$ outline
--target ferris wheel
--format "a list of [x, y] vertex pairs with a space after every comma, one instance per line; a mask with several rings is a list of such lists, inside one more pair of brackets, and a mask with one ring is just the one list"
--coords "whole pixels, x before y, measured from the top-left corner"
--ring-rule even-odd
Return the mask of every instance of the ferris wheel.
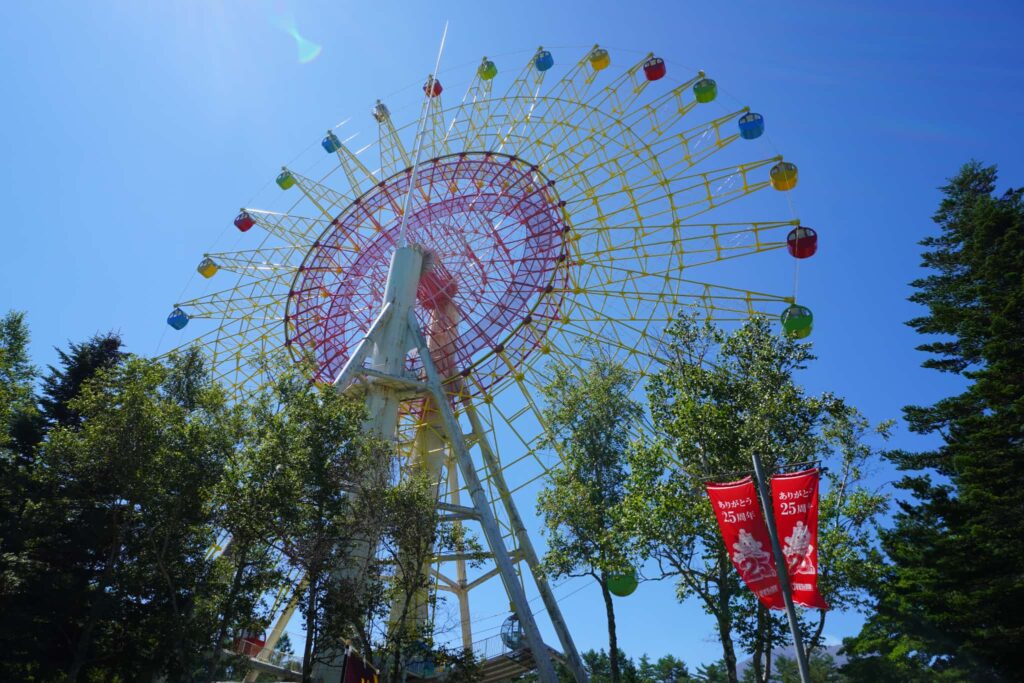
[[[362, 147], [332, 128], [322, 140], [321, 169], [282, 168], [275, 182], [291, 202], [274, 211], [245, 206], [233, 221], [246, 243], [238, 250], [206, 254], [196, 269], [203, 278], [225, 281], [225, 286], [176, 304], [167, 324], [199, 331], [192, 341], [207, 350], [215, 376], [241, 397], [268, 384], [266, 355], [314, 358], [316, 380], [348, 389], [357, 375], [368, 385], [376, 429], [391, 437], [410, 462], [427, 462], [436, 480], [440, 505], [482, 525], [496, 565], [473, 573], [460, 558], [438, 558], [433, 571], [438, 587], [458, 597], [463, 643], [472, 644], [468, 592], [495, 576], [501, 576], [543, 680], [551, 676], [522, 587], [523, 565], [532, 571], [537, 558], [515, 505], [515, 494], [558, 465], [557, 453], [543, 451], [544, 419], [537, 398], [549, 364], [584, 364], [594, 342], [641, 378], [657, 367], [665, 325], [686, 308], [718, 322], [742, 321], [757, 313], [778, 318], [785, 332], [802, 338], [811, 332], [812, 314], [790, 294], [772, 294], [744, 284], [756, 261], [809, 258], [817, 249], [817, 234], [794, 219], [784, 195], [798, 184], [797, 166], [763, 149], [764, 117], [746, 107], [722, 107], [716, 82], [700, 71], [677, 78], [663, 59], [650, 54], [617, 71], [609, 51], [596, 45], [562, 67], [552, 52], [538, 48], [504, 85], [496, 62], [485, 58], [452, 105], [442, 79], [430, 75], [423, 86], [422, 113], [400, 126], [383, 101], [371, 108], [376, 139]], [[552, 593], [542, 577], [533, 577], [572, 670], [580, 661]]]

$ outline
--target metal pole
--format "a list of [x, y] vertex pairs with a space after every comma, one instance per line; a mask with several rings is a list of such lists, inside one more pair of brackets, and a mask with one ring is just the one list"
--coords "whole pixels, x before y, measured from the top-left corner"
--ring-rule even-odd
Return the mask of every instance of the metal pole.
[[794, 642], [799, 670], [802, 683], [810, 683], [809, 668], [792, 597], [791, 589], [787, 566], [778, 537], [771, 500], [760, 457], [755, 453], [752, 458], [759, 496], [765, 519], [776, 565], [780, 587], [783, 595], [790, 627]]
[[422, 150], [422, 139], [423, 131], [432, 96], [432, 92], [442, 55], [449, 23], [446, 21], [439, 47], [434, 72], [428, 77], [425, 95], [415, 139], [414, 161], [411, 169], [409, 187], [404, 200], [400, 222], [398, 246], [402, 247], [406, 245], [406, 225], [411, 195], [416, 188], [415, 181]]
[[[455, 594], [459, 603], [462, 641], [464, 650], [472, 651], [472, 636], [471, 617], [469, 605], [469, 592], [467, 588], [467, 581], [466, 562], [463, 558], [456, 561], [456, 581], [458, 585], [458, 590]], [[455, 458], [451, 457], [448, 462], [449, 485], [448, 485], [450, 500], [455, 505], [461, 505], [459, 488], [458, 469]], [[461, 520], [453, 523], [457, 529], [461, 529], [462, 525]]]

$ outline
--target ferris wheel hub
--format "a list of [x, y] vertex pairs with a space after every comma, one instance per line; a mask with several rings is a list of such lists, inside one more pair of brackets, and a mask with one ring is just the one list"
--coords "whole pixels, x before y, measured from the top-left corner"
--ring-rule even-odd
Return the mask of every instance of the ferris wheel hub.
[[[337, 216], [308, 253], [290, 289], [286, 332], [292, 352], [314, 356], [320, 381], [332, 381], [381, 308], [392, 255], [399, 243], [403, 201], [410, 196], [406, 227], [407, 241], [420, 247], [427, 261], [421, 271], [411, 275], [419, 282], [414, 310], [421, 326], [448, 341], [435, 354], [451, 377], [476, 372], [480, 391], [503, 378], [534, 349], [550, 321], [557, 319], [567, 274], [564, 206], [552, 185], [537, 166], [516, 157], [499, 153], [468, 152], [434, 158], [420, 165], [410, 194], [411, 174], [404, 170], [372, 187]], [[411, 356], [407, 370], [420, 372], [422, 361]], [[438, 329], [440, 319], [448, 320], [453, 329]], [[440, 310], [450, 311], [445, 317], [435, 314]]]

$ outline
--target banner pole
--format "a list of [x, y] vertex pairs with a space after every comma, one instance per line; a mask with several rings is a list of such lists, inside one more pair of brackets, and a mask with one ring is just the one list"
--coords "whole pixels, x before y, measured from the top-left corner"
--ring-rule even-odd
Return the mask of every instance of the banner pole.
[[810, 683], [809, 667], [793, 602], [788, 567], [778, 538], [771, 496], [764, 474], [763, 467], [759, 456], [755, 453], [752, 457], [755, 477], [760, 500], [776, 565], [780, 588], [782, 592], [786, 608], [789, 623], [794, 642], [800, 676], [802, 683]]

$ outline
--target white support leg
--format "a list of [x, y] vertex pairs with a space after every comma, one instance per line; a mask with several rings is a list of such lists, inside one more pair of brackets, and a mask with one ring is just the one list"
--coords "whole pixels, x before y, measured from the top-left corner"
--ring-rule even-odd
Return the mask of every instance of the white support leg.
[[524, 589], [520, 584], [496, 519], [491, 510], [481, 482], [471, 459], [463, 433], [441, 384], [441, 380], [431, 358], [424, 338], [413, 315], [409, 313], [408, 326], [417, 343], [431, 392], [444, 420], [453, 451], [475, 507], [479, 513], [482, 530], [498, 567], [504, 586], [522, 625], [537, 668], [539, 680], [543, 683], [558, 683], [550, 654], [543, 642], [539, 629], [529, 606]]
[[[362, 369], [363, 359], [369, 355], [371, 369], [376, 373], [399, 378], [404, 377], [407, 353], [416, 345], [417, 337], [410, 335], [408, 317], [412, 315], [424, 256], [423, 250], [415, 245], [397, 248], [392, 257], [381, 312], [353, 355], [346, 364], [335, 384], [337, 390], [344, 391], [349, 381]], [[394, 385], [370, 381], [366, 397], [367, 418], [366, 429], [387, 440], [395, 438], [403, 392]], [[322, 660], [313, 664], [313, 676], [327, 683], [340, 683], [344, 653], [343, 649], [333, 647], [321, 653]], [[351, 554], [354, 560], [353, 565], [335, 568], [337, 572], [354, 576], [361, 575], [373, 551], [372, 542], [357, 540]], [[380, 471], [369, 474], [374, 484], [385, 481], [387, 476], [386, 463], [382, 462]]]

